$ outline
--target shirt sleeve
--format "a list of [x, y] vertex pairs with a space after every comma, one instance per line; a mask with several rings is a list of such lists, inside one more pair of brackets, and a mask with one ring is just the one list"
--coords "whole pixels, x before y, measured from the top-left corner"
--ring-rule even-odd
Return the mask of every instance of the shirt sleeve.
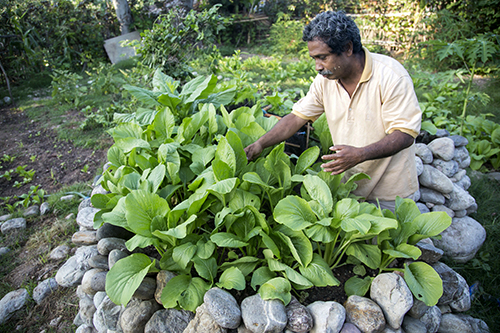
[[309, 120], [313, 122], [319, 118], [324, 112], [323, 97], [322, 99], [324, 86], [322, 80], [326, 80], [320, 75], [317, 75], [310, 87], [307, 95], [294, 104], [292, 111], [292, 115], [293, 114], [305, 120]]
[[420, 131], [422, 115], [414, 89], [412, 81], [408, 74], [399, 78], [388, 90], [388, 92], [383, 100], [382, 109], [382, 115], [386, 134], [390, 134], [396, 130], [399, 130], [416, 138]]

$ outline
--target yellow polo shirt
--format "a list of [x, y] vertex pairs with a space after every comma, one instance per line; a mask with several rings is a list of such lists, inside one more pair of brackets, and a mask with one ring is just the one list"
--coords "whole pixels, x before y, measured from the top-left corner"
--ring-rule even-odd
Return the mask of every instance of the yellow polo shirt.
[[[329, 80], [320, 75], [315, 78], [306, 96], [294, 104], [292, 113], [303, 119], [315, 121], [321, 114], [325, 113], [334, 144], [361, 147], [377, 142], [396, 129], [415, 137], [419, 134], [421, 122], [421, 112], [410, 76], [401, 64], [394, 59], [383, 55], [372, 54], [365, 47], [365, 66], [360, 80], [351, 98], [338, 80]], [[346, 171], [345, 179], [356, 173], [362, 172], [368, 174], [372, 179], [358, 181], [358, 188], [352, 193], [370, 200], [378, 199], [386, 201], [395, 200], [396, 196], [406, 197], [418, 190], [418, 180], [416, 171], [414, 145], [392, 156], [381, 159], [366, 161]]]

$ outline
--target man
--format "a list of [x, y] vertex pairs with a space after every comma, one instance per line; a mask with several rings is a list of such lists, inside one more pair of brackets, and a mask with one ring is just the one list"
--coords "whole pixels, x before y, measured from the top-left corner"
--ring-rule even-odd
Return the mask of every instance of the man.
[[418, 189], [413, 143], [420, 130], [421, 114], [411, 79], [404, 67], [395, 60], [386, 56], [371, 53], [362, 46], [359, 31], [354, 21], [341, 12], [328, 11], [320, 14], [305, 27], [303, 33], [303, 40], [307, 41], [310, 56], [315, 60], [316, 69], [319, 73], [313, 82], [307, 95], [293, 106], [292, 113], [284, 117], [267, 133], [254, 143], [245, 148], [247, 158], [251, 160], [258, 156], [264, 148], [271, 146], [287, 139], [309, 121], [315, 121], [321, 114], [325, 113], [334, 144], [330, 149], [333, 154], [321, 156], [325, 162], [321, 166], [325, 172], [336, 174], [346, 172], [345, 179], [358, 172], [367, 173], [372, 179], [359, 181], [355, 194], [371, 202], [380, 201], [382, 208], [394, 209], [395, 196], [411, 197]]

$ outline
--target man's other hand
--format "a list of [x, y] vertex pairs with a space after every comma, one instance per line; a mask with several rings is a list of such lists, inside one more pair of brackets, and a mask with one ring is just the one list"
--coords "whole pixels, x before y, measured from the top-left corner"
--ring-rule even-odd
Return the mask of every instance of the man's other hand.
[[333, 175], [341, 174], [343, 172], [357, 165], [365, 160], [364, 155], [364, 150], [361, 148], [357, 148], [352, 146], [342, 145], [330, 147], [330, 150], [334, 152], [334, 154], [324, 155], [323, 154], [322, 159], [326, 161], [331, 161], [320, 165], [324, 172], [329, 172]]
[[263, 148], [258, 141], [251, 144], [244, 149], [246, 154], [247, 160], [250, 161], [259, 156], [263, 150]]

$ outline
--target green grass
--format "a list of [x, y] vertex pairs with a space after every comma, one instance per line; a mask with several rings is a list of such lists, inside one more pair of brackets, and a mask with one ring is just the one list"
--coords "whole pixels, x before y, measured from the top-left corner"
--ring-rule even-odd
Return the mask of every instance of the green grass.
[[472, 316], [484, 320], [488, 325], [491, 332], [500, 332], [498, 325], [500, 322], [500, 259], [497, 257], [500, 252], [500, 202], [498, 199], [500, 196], [500, 183], [497, 181], [492, 181], [485, 176], [478, 180], [473, 180], [469, 193], [475, 198], [479, 208], [477, 212], [470, 216], [483, 225], [487, 234], [486, 240], [474, 259], [466, 263], [461, 264], [455, 263], [448, 263], [455, 271], [464, 277], [470, 286], [474, 284], [479, 287], [475, 293], [471, 310], [466, 313]]

